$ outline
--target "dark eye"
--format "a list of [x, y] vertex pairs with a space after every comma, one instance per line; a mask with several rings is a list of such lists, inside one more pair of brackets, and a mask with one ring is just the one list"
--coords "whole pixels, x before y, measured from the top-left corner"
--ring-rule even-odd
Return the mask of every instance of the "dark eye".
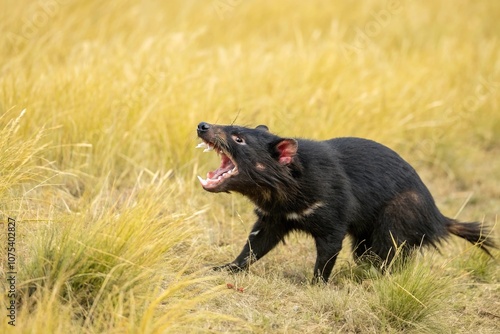
[[237, 135], [232, 135], [233, 140], [237, 143], [240, 144], [245, 144], [245, 140], [239, 136]]

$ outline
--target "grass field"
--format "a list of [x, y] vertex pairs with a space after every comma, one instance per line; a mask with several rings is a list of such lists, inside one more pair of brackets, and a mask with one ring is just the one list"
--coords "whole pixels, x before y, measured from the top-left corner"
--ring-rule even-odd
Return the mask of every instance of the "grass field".
[[[313, 333], [496, 333], [500, 327], [500, 251], [494, 251], [495, 261], [455, 237], [437, 251], [425, 250], [406, 268], [381, 277], [374, 269], [355, 265], [346, 246], [327, 286], [310, 286], [315, 253], [312, 239], [296, 234], [252, 267], [248, 274], [231, 275], [207, 270], [211, 265], [231, 261], [240, 251], [254, 219], [250, 202], [236, 194], [211, 194], [203, 191], [195, 177], [218, 165], [216, 156], [197, 152], [196, 125], [201, 121], [250, 125], [267, 124], [275, 134], [322, 139], [340, 136], [358, 136], [374, 139], [395, 149], [418, 170], [444, 214], [465, 221], [483, 221], [492, 226], [498, 242], [500, 197], [500, 1], [445, 0], [441, 1], [262, 1], [217, 0], [205, 1], [137, 1], [17, 0], [0, 4], [0, 266], [1, 288], [0, 332], [5, 333], [182, 333], [200, 332]], [[15, 245], [8, 233], [15, 219]], [[15, 318], [9, 318], [11, 301], [16, 304]]]

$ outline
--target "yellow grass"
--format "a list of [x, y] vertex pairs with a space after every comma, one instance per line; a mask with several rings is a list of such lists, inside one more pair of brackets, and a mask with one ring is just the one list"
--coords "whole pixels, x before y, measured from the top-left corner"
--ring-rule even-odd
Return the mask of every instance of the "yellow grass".
[[[216, 157], [196, 152], [196, 125], [201, 121], [250, 125], [267, 124], [275, 134], [323, 139], [339, 136], [357, 136], [375, 139], [397, 150], [420, 172], [444, 214], [466, 221], [479, 220], [494, 226], [497, 237], [500, 202], [500, 30], [498, 1], [447, 0], [441, 1], [261, 1], [135, 1], [21, 0], [3, 2], [0, 11], [0, 199], [1, 285], [7, 292], [8, 218], [16, 219], [17, 310], [16, 327], [10, 326], [2, 305], [0, 328], [1, 332], [49, 333], [150, 332], [260, 332], [297, 333], [431, 331], [493, 333], [498, 328], [500, 284], [498, 263], [475, 253], [465, 242], [454, 238], [441, 248], [441, 255], [425, 251], [418, 264], [399, 276], [378, 277], [365, 272], [359, 276], [347, 250], [343, 252], [328, 287], [309, 287], [315, 252], [312, 240], [296, 234], [253, 267], [248, 275], [215, 274], [204, 269], [229, 261], [238, 253], [254, 220], [250, 203], [238, 195], [203, 193], [195, 178], [217, 164]], [[401, 296], [403, 305], [427, 305], [411, 289], [419, 275], [426, 278], [420, 291], [432, 294], [432, 274], [442, 285], [429, 316], [419, 318], [410, 313], [394, 323], [385, 292]], [[6, 306], [10, 298], [2, 292], [0, 302]], [[245, 290], [226, 289], [226, 282]]]

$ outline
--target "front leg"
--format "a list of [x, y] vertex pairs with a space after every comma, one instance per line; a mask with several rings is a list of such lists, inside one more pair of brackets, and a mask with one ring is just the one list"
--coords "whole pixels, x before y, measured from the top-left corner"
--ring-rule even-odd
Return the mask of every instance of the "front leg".
[[341, 233], [338, 231], [328, 235], [319, 237], [315, 237], [316, 246], [317, 250], [317, 257], [314, 272], [313, 284], [321, 282], [327, 282], [332, 271], [334, 265], [336, 261], [338, 255], [342, 247], [342, 243], [345, 233]]
[[281, 224], [267, 222], [263, 222], [263, 218], [259, 218], [259, 220], [255, 223], [241, 252], [233, 262], [213, 268], [215, 270], [221, 270], [225, 269], [233, 272], [237, 272], [243, 270], [247, 270], [250, 264], [261, 258], [277, 245], [285, 237], [288, 232]]

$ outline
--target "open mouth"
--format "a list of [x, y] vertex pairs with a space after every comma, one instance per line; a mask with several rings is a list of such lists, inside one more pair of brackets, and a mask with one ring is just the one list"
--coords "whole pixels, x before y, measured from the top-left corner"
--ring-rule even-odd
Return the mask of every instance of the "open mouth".
[[200, 175], [198, 178], [204, 189], [209, 190], [213, 190], [219, 186], [232, 176], [238, 174], [238, 170], [237, 166], [226, 152], [219, 148], [215, 147], [212, 143], [208, 143], [204, 141], [195, 147], [197, 148], [204, 148], [204, 152], [216, 151], [221, 159], [221, 163], [219, 167], [215, 170], [207, 173], [206, 179], [203, 179]]

